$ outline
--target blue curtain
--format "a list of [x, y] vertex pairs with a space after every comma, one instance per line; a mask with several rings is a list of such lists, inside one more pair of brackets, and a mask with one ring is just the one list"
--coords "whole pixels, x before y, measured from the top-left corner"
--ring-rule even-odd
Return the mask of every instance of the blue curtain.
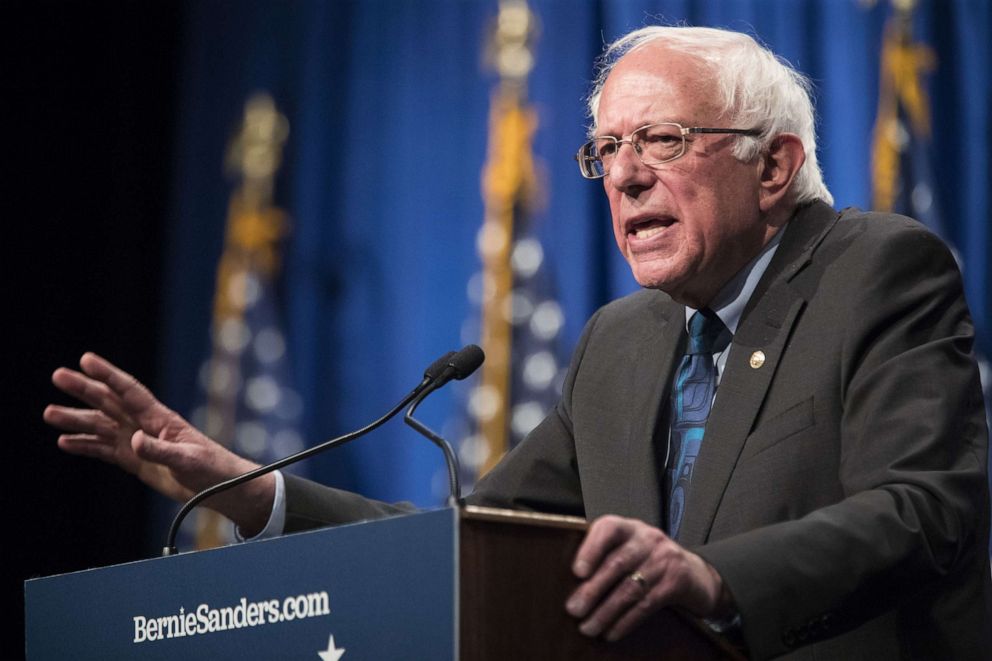
[[[196, 373], [209, 348], [210, 305], [230, 186], [222, 177], [224, 148], [252, 91], [267, 90], [290, 121], [291, 131], [275, 195], [294, 221], [280, 291], [297, 385], [305, 401], [303, 433], [313, 443], [366, 423], [409, 391], [435, 356], [462, 345], [461, 327], [471, 313], [465, 286], [480, 265], [474, 242], [483, 214], [479, 177], [485, 157], [489, 100], [495, 77], [482, 66], [486, 33], [496, 13], [496, 1], [439, 0], [307, 1], [256, 0], [242, 3], [198, 0], [187, 5], [167, 297], [163, 396], [178, 411], [194, 406]], [[879, 53], [888, 2], [867, 9], [859, 0], [656, 0], [652, 1], [532, 0], [542, 26], [528, 96], [541, 121], [534, 141], [547, 198], [538, 229], [565, 313], [563, 343], [570, 349], [594, 308], [637, 287], [615, 249], [602, 188], [579, 177], [572, 155], [584, 138], [584, 103], [594, 58], [605, 42], [653, 20], [732, 28], [752, 33], [816, 81], [821, 163], [838, 206], [870, 206], [870, 148], [878, 91]], [[939, 61], [930, 79], [936, 188], [949, 240], [958, 247], [964, 262], [967, 293], [984, 345], [989, 346], [989, 294], [990, 85], [992, 6], [983, 0], [932, 0], [919, 3], [915, 35], [933, 47]], [[397, 421], [369, 438], [311, 461], [310, 474], [325, 482], [381, 498], [430, 505], [440, 502], [430, 483], [442, 461], [436, 449]], [[442, 390], [423, 407], [423, 418], [435, 427], [454, 414], [455, 398]]]

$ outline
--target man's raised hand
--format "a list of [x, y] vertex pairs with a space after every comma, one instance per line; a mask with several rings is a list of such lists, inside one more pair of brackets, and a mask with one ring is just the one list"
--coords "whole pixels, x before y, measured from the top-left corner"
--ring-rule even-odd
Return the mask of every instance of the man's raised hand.
[[[92, 408], [83, 408], [49, 405], [44, 412], [45, 421], [63, 431], [58, 440], [59, 447], [69, 453], [93, 457], [116, 465], [133, 474], [155, 490], [178, 501], [185, 501], [201, 490], [255, 468], [255, 464], [235, 454], [209, 438], [176, 413], [158, 401], [148, 389], [134, 377], [93, 353], [85, 353], [80, 360], [81, 371], [64, 368], [56, 369], [51, 378], [56, 387]], [[270, 511], [274, 492], [274, 479], [271, 473], [230, 493], [212, 498], [205, 504], [234, 520], [248, 536], [263, 527]]]

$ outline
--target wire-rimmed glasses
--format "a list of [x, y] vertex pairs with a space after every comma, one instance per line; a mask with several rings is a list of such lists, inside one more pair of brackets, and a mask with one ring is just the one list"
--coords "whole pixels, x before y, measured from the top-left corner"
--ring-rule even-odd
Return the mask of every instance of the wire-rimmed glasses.
[[630, 144], [644, 165], [658, 165], [678, 159], [686, 152], [686, 134], [733, 134], [756, 136], [762, 132], [758, 129], [684, 127], [676, 123], [664, 122], [646, 125], [633, 131], [628, 139], [619, 139], [613, 136], [605, 136], [594, 138], [581, 146], [575, 156], [580, 168], [581, 175], [588, 179], [596, 179], [604, 177], [609, 171], [622, 145]]

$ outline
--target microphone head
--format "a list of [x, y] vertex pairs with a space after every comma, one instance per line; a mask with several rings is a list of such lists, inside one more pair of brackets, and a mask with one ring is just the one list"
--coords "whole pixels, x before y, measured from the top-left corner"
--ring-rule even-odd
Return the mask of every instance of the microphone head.
[[449, 363], [457, 353], [453, 351], [449, 351], [435, 361], [424, 371], [424, 379], [436, 380], [449, 365]]
[[475, 344], [469, 344], [460, 350], [451, 357], [447, 364], [453, 369], [453, 377], [458, 380], [462, 380], [474, 372], [484, 362], [485, 356], [483, 350]]

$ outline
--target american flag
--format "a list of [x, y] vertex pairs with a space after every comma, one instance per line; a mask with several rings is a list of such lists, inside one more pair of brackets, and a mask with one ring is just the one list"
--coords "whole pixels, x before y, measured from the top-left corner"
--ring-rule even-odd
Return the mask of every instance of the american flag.
[[[488, 154], [482, 175], [485, 217], [476, 242], [483, 268], [470, 279], [467, 290], [475, 312], [462, 331], [463, 342], [480, 342], [487, 356], [480, 376], [459, 393], [466, 413], [446, 426], [446, 433], [457, 441], [463, 483], [469, 485], [541, 421], [559, 398], [564, 369], [559, 338], [565, 319], [558, 300], [548, 257], [534, 230], [547, 189], [540, 180], [531, 140], [539, 125], [536, 111], [526, 103], [526, 79], [533, 65], [533, 40], [536, 34], [536, 18], [523, 0], [502, 0], [490, 39], [488, 57], [500, 78], [492, 96], [489, 125]], [[434, 483], [443, 486], [443, 474]]]
[[[298, 430], [302, 412], [301, 396], [294, 390], [286, 339], [278, 299], [278, 279], [281, 264], [280, 248], [289, 228], [288, 216], [272, 204], [273, 179], [280, 161], [280, 150], [289, 126], [269, 96], [258, 93], [248, 100], [241, 129], [228, 151], [228, 168], [238, 181], [229, 204], [224, 251], [218, 264], [211, 331], [211, 354], [200, 368], [199, 382], [203, 403], [192, 412], [190, 420], [212, 438], [262, 465], [303, 449], [304, 444]], [[214, 512], [202, 510], [181, 533], [188, 542], [194, 540], [197, 548], [209, 548], [234, 541], [233, 527]]]

